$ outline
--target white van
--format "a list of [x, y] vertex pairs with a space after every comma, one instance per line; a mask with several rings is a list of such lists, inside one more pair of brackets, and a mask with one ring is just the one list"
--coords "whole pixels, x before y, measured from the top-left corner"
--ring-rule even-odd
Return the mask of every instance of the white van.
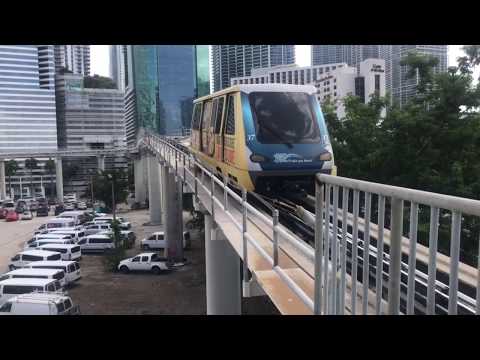
[[81, 277], [80, 264], [76, 261], [68, 261], [58, 260], [56, 261], [43, 261], [33, 262], [27, 265], [28, 268], [39, 269], [57, 269], [65, 271], [65, 276], [67, 285], [68, 285], [80, 279]]
[[28, 294], [23, 294], [15, 296], [7, 300], [0, 308], [0, 315], [76, 315], [81, 313], [78, 305], [74, 306], [70, 297], [54, 293], [30, 293]]
[[77, 225], [75, 220], [71, 218], [53, 218], [55, 219], [50, 219], [46, 224], [47, 231], [49, 229], [68, 227], [73, 227]]
[[48, 233], [50, 234], [61, 235], [70, 235], [74, 243], [75, 243], [84, 238], [86, 235], [83, 229], [73, 229], [70, 228], [66, 229], [55, 229]]
[[81, 259], [81, 249], [79, 245], [75, 244], [74, 245], [70, 244], [54, 244], [50, 243], [48, 244], [41, 245], [38, 247], [40, 250], [44, 250], [58, 252], [61, 254], [61, 260], [65, 260], [68, 261], [73, 260], [77, 260]]
[[9, 279], [0, 281], [0, 305], [2, 305], [9, 299], [17, 295], [35, 292], [61, 292], [62, 288], [58, 280], [50, 279], [26, 278], [16, 278], [14, 279]]
[[90, 235], [96, 234], [102, 231], [111, 230], [111, 225], [107, 223], [99, 223], [97, 224], [91, 224], [85, 225], [85, 233], [87, 236]]
[[104, 252], [105, 250], [114, 248], [115, 245], [112, 238], [107, 235], [90, 235], [85, 238], [77, 243], [81, 248], [82, 252], [94, 251], [96, 252], [101, 251], [99, 252]]
[[22, 268], [32, 262], [40, 261], [44, 261], [51, 260], [49, 261], [57, 260], [61, 260], [61, 255], [59, 252], [55, 252], [43, 250], [26, 250], [19, 253], [12, 258], [11, 257], [11, 262], [9, 265], [9, 270], [14, 270], [18, 268]]
[[88, 219], [87, 215], [86, 215], [84, 210], [70, 210], [61, 213], [55, 218], [69, 218], [75, 220], [77, 224], [81, 224], [86, 222]]
[[63, 288], [66, 284], [65, 272], [60, 269], [46, 269], [24, 268], [20, 268], [22, 269], [17, 269], [6, 273], [0, 276], [0, 281], [5, 280], [11, 278], [37, 278], [50, 279], [54, 279], [59, 281]]
[[[163, 231], [159, 231], [153, 233], [148, 237], [142, 240], [141, 241], [141, 250], [164, 249], [166, 246], [166, 242], [165, 235]], [[183, 247], [186, 249], [190, 247], [190, 233], [187, 231], [183, 231]]]
[[25, 249], [28, 249], [37, 248], [42, 245], [49, 244], [74, 244], [73, 240], [69, 238], [44, 238], [46, 239], [42, 239], [33, 241], [29, 240], [25, 245]]

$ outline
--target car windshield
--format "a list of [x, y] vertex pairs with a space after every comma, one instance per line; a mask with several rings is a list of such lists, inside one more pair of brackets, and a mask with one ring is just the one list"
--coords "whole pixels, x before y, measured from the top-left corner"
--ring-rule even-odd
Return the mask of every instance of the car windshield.
[[291, 146], [292, 143], [315, 143], [320, 142], [320, 133], [316, 119], [310, 103], [310, 95], [298, 92], [252, 92], [249, 96], [250, 104], [252, 109], [255, 125], [257, 138], [260, 143], [272, 144], [281, 143]]

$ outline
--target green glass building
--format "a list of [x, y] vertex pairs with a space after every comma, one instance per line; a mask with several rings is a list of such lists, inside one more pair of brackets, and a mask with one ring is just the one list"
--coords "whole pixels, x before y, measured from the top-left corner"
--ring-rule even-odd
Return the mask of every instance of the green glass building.
[[210, 61], [209, 52], [209, 45], [196, 45], [196, 59], [197, 89], [197, 97], [201, 97], [210, 94], [210, 70], [209, 59]]
[[133, 146], [137, 140], [137, 136], [141, 129], [146, 129], [164, 135], [177, 135], [190, 126], [193, 104], [193, 99], [210, 93], [209, 70], [209, 55], [208, 46], [202, 45], [129, 45], [127, 49], [127, 81], [125, 96], [125, 111], [127, 142], [129, 146]]

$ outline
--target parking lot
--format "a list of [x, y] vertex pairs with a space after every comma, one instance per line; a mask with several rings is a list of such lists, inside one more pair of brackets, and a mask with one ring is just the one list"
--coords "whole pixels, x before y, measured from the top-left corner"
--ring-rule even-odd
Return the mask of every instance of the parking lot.
[[[81, 313], [87, 315], [139, 315], [144, 314], [167, 315], [201, 315], [206, 313], [205, 263], [204, 250], [204, 235], [202, 231], [194, 230], [191, 234], [191, 248], [185, 251], [186, 265], [171, 272], [156, 275], [149, 273], [133, 273], [125, 274], [118, 272], [113, 273], [105, 270], [103, 263], [103, 254], [84, 254], [80, 262], [82, 278], [72, 287], [68, 291], [74, 303], [80, 305]], [[36, 217], [32, 220], [8, 223], [0, 221], [0, 232], [2, 240], [0, 242], [0, 266], [1, 272], [7, 271], [9, 259], [22, 249], [25, 241], [31, 236], [34, 230], [53, 216], [47, 217]], [[141, 252], [139, 244], [142, 239], [153, 232], [162, 230], [162, 226], [144, 226], [149, 220], [148, 210], [133, 211], [123, 212], [119, 215], [129, 220], [136, 235], [135, 247], [127, 251], [127, 256], [132, 256]], [[242, 300], [242, 314], [278, 314], [277, 310], [266, 296]], [[185, 211], [184, 216], [185, 221], [189, 220], [190, 214]]]

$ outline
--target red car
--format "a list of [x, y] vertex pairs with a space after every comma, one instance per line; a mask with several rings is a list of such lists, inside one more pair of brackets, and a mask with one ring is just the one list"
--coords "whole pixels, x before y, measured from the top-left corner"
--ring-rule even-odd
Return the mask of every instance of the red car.
[[7, 222], [18, 221], [19, 217], [19, 215], [13, 210], [9, 210], [6, 216], [6, 220]]

